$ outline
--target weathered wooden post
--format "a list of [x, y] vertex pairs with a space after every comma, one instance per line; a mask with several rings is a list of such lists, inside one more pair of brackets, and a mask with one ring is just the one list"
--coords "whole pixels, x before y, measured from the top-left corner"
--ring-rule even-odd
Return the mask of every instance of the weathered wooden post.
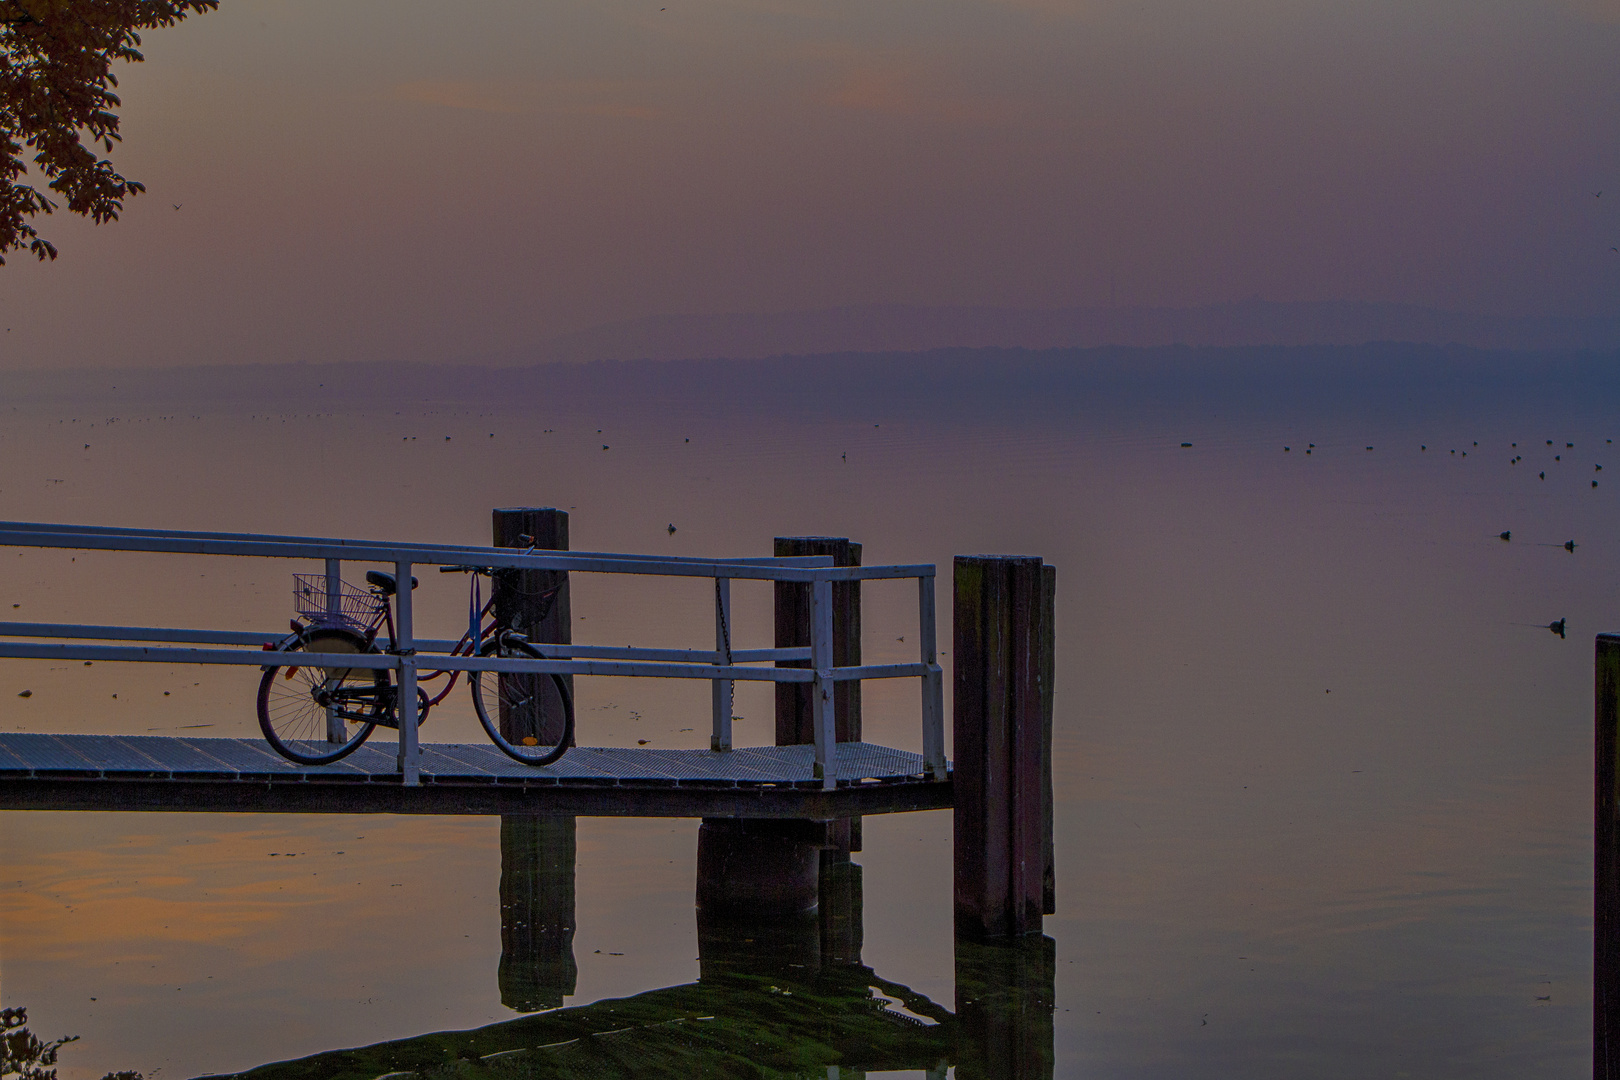
[[[522, 633], [533, 643], [571, 644], [571, 612], [567, 571], [527, 570], [501, 570], [495, 574], [492, 585], [496, 619]], [[568, 513], [555, 508], [498, 508], [493, 511], [493, 542], [496, 547], [568, 551]], [[503, 737], [516, 743], [526, 736], [534, 736], [541, 745], [554, 745], [565, 721], [554, 695], [546, 695], [532, 704], [533, 715], [516, 715], [502, 694], [499, 723]], [[573, 676], [565, 675], [565, 681], [572, 697]], [[560, 590], [549, 601], [545, 595], [554, 588]]]
[[[777, 582], [774, 587], [774, 643], [777, 648], [805, 647], [812, 645], [812, 587], [809, 583]], [[775, 740], [777, 746], [810, 744], [815, 741], [812, 683], [779, 683], [775, 685]], [[861, 582], [834, 582], [831, 588], [833, 607], [833, 666], [858, 666], [861, 662]], [[862, 545], [841, 537], [776, 537], [774, 543], [774, 557], [830, 556], [835, 566], [861, 566]], [[861, 682], [851, 680], [838, 683], [833, 691], [835, 736], [838, 743], [861, 741]], [[844, 852], [862, 850], [861, 822], [858, 816], [836, 826], [842, 834]], [[777, 667], [810, 667], [810, 661], [778, 661]]]
[[[501, 816], [502, 871], [500, 889], [502, 920], [502, 952], [498, 978], [503, 1004], [520, 1012], [559, 1006], [576, 987], [577, 968], [572, 949], [576, 915], [575, 898], [576, 818], [546, 817], [519, 814]], [[571, 643], [571, 613], [567, 572], [556, 571], [502, 570], [494, 575], [492, 589], [496, 618], [536, 643]], [[569, 547], [568, 512], [550, 508], [497, 508], [491, 513], [494, 547], [567, 551]], [[499, 721], [503, 737], [515, 742], [530, 734], [546, 745], [554, 744], [565, 720], [549, 697], [526, 716], [511, 708], [502, 694]], [[546, 592], [558, 587], [555, 597], [547, 601]]]
[[954, 763], [954, 903], [957, 935], [970, 939], [1013, 937], [1041, 932], [1043, 914], [1054, 910], [1050, 744], [1055, 568], [1045, 567], [1038, 557], [958, 556], [954, 568]]
[[576, 989], [577, 967], [572, 948], [576, 922], [575, 888], [576, 818], [510, 814], [502, 816], [500, 838], [502, 863], [499, 887], [502, 950], [498, 971], [498, 985], [502, 1004], [516, 1011], [529, 1012], [560, 1006]]
[[1595, 660], [1595, 754], [1593, 1064], [1593, 1080], [1620, 1080], [1620, 635], [1607, 634], [1596, 637]]
[[[775, 585], [775, 648], [804, 647], [811, 645], [811, 584], [779, 581]], [[859, 666], [861, 659], [860, 581], [833, 583], [833, 666]], [[799, 745], [814, 742], [812, 697], [809, 683], [776, 683], [776, 746]], [[861, 566], [861, 545], [840, 537], [777, 537], [774, 546], [774, 557], [831, 556], [835, 566]], [[839, 682], [834, 692], [835, 728], [839, 743], [859, 741], [861, 737], [861, 688], [859, 680]], [[809, 661], [778, 661], [777, 667], [809, 667]]]

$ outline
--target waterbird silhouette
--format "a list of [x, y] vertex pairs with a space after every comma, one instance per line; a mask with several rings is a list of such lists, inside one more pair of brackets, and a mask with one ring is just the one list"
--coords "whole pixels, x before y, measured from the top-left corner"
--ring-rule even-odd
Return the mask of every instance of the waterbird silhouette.
[[1511, 542], [1511, 531], [1509, 530], [1499, 534], [1499, 539], [1505, 542]]
[[175, 211], [177, 211], [181, 208], [181, 204], [172, 204]]
[[670, 535], [676, 534], [677, 528], [673, 523], [667, 525], [667, 530]]
[[1561, 618], [1557, 621], [1547, 624], [1536, 624], [1514, 623], [1508, 625], [1548, 630], [1556, 634], [1562, 639], [1566, 639], [1566, 619]]
[[1563, 546], [1566, 551], [1573, 552], [1577, 546], [1573, 540], [1567, 540]]

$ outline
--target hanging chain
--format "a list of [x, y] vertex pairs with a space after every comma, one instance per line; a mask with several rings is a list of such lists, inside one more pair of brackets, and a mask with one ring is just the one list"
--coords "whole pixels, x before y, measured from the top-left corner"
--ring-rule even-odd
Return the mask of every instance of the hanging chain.
[[[733, 661], [729, 637], [729, 630], [725, 607], [722, 597], [720, 577], [714, 579], [716, 610], [719, 618], [722, 634], [722, 642], [726, 666], [732, 666]], [[729, 683], [730, 695], [733, 710], [735, 707], [735, 680], [731, 679]]]

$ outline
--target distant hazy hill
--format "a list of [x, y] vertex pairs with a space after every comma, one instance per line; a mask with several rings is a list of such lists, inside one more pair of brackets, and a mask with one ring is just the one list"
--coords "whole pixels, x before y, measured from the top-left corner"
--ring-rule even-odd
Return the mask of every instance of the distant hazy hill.
[[659, 316], [606, 325], [543, 342], [530, 356], [509, 359], [528, 362], [642, 359], [749, 358], [858, 352], [903, 352], [950, 348], [1087, 348], [1109, 345], [1136, 346], [1357, 345], [1370, 342], [1453, 344], [1489, 349], [1620, 349], [1620, 318], [1520, 317], [1455, 313], [1399, 304], [1353, 302], [1277, 303], [1255, 300], [1198, 308], [1083, 308], [1048, 310], [890, 306], [876, 305], [781, 313]]
[[384, 411], [418, 416], [471, 410], [524, 416], [531, 426], [585, 425], [592, 417], [642, 411], [649, 416], [816, 416], [877, 421], [1058, 417], [1068, 424], [1083, 415], [1105, 424], [1115, 415], [1477, 417], [1510, 408], [1522, 417], [1532, 407], [1554, 418], [1590, 413], [1620, 417], [1620, 350], [1490, 350], [1458, 345], [1386, 343], [1359, 345], [1057, 348], [952, 348], [922, 351], [852, 352], [753, 359], [639, 360], [491, 367], [409, 364], [253, 365], [133, 370], [0, 373], [0, 400], [16, 413], [124, 421], [155, 413], [232, 412], [269, 416]]

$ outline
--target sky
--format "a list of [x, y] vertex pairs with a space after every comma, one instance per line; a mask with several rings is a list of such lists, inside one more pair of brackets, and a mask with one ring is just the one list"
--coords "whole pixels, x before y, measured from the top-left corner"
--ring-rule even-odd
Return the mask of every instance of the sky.
[[14, 255], [0, 271], [0, 369], [371, 360], [519, 363], [547, 339], [653, 315], [797, 311], [866, 304], [1048, 308], [1338, 300], [1390, 301], [1462, 312], [1594, 316], [1620, 314], [1620, 22], [1620, 0], [1108, 0], [467, 0], [451, 5], [379, 0], [223, 0], [219, 10], [145, 36], [146, 63], [120, 70], [125, 140], [113, 160], [149, 188], [114, 225], [95, 227], [60, 213], [42, 224], [63, 255], [45, 266]]

